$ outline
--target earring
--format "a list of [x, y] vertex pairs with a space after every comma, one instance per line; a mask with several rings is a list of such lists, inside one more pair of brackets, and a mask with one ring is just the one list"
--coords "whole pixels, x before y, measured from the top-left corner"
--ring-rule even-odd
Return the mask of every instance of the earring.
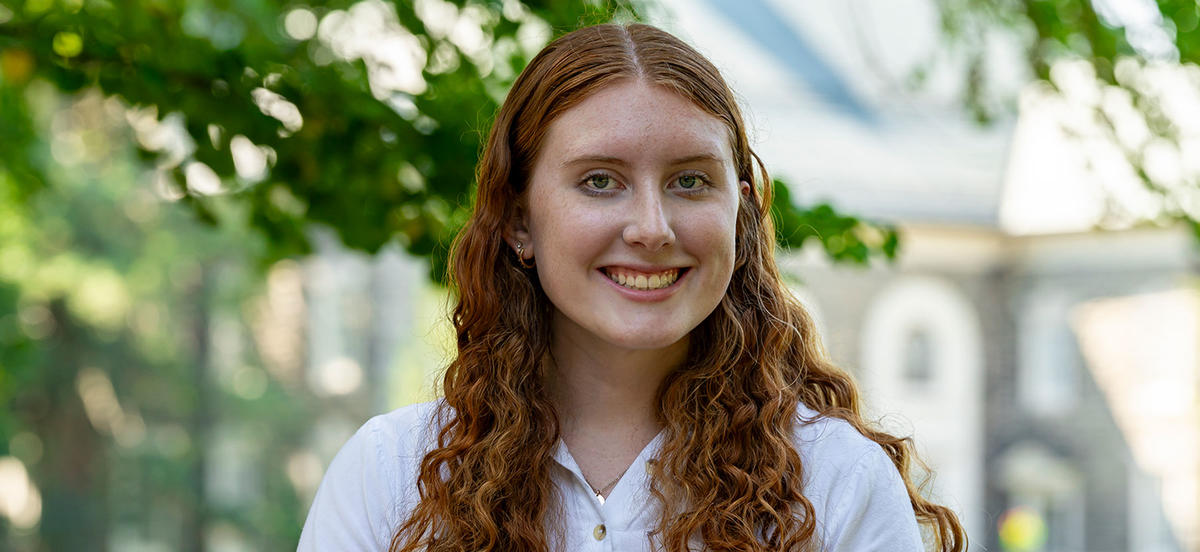
[[523, 255], [524, 250], [524, 246], [521, 241], [517, 241], [516, 247], [517, 247], [518, 260], [520, 264], [523, 268], [530, 269], [534, 268], [537, 262], [531, 259], [527, 262]]

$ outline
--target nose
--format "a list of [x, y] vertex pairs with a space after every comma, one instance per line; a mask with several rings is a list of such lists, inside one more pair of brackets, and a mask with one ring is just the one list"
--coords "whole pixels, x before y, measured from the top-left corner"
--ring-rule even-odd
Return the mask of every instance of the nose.
[[626, 243], [643, 247], [651, 251], [657, 251], [674, 243], [676, 238], [662, 195], [655, 187], [642, 187], [643, 193], [635, 194], [634, 205], [630, 206], [627, 223], [622, 236]]

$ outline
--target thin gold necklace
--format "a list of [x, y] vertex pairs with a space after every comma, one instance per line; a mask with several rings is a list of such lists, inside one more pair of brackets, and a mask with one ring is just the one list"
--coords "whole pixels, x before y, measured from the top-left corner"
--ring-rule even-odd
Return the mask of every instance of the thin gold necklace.
[[628, 469], [628, 465], [625, 470], [615, 478], [600, 488], [593, 487], [589, 480], [588, 484], [598, 501], [603, 505], [606, 500], [604, 494], [607, 491], [618, 482]]

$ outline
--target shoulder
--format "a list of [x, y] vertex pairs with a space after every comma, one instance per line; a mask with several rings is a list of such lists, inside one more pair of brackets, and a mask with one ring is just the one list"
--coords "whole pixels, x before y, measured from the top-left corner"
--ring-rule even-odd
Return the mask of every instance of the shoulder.
[[[349, 455], [360, 455], [391, 466], [404, 465], [395, 463], [397, 460], [421, 458], [434, 447], [443, 417], [446, 413], [442, 407], [442, 400], [409, 405], [372, 417], [364, 423], [339, 451], [338, 456]], [[336, 464], [336, 456], [335, 463], [330, 465], [331, 471]]]
[[833, 416], [824, 416], [802, 404], [797, 407], [796, 423], [793, 432], [793, 442], [801, 457], [804, 472], [805, 494], [816, 506], [826, 505], [839, 498], [839, 492], [845, 488], [842, 484], [848, 476], [863, 470], [868, 470], [873, 472], [890, 470], [898, 473], [880, 446], [872, 440], [863, 435], [847, 421]]
[[804, 472], [805, 495], [813, 505], [818, 524], [818, 531], [825, 542], [825, 550], [923, 550], [919, 529], [904, 482], [893, 462], [879, 444], [863, 435], [846, 420], [829, 416], [823, 416], [804, 405], [797, 408], [797, 421], [793, 434], [794, 443], [801, 456]]
[[400, 518], [400, 511], [414, 499], [416, 473], [423, 455], [435, 444], [440, 420], [441, 401], [406, 406], [371, 418], [343, 445], [328, 467], [311, 505], [302, 533], [298, 549], [303, 551], [330, 550], [360, 551], [386, 549]]
[[848, 422], [840, 418], [823, 415], [802, 404], [797, 407], [796, 424], [793, 434], [794, 442], [808, 471], [820, 466], [831, 468], [844, 467], [874, 453], [884, 454], [878, 444], [863, 435]]
[[360, 428], [355, 438], [361, 437], [378, 445], [382, 454], [388, 456], [410, 457], [415, 456], [423, 457], [434, 444], [446, 413], [441, 400], [409, 405], [371, 418]]

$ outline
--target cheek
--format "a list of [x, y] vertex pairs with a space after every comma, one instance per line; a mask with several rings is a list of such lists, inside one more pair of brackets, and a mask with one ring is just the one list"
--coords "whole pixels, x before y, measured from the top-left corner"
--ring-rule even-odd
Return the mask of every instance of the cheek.
[[599, 254], [613, 238], [614, 229], [618, 226], [601, 210], [583, 208], [568, 201], [551, 201], [535, 206], [531, 206], [530, 227], [531, 236], [535, 244], [535, 253], [540, 261], [557, 265], [559, 260], [570, 260], [575, 263], [586, 262], [588, 257]]
[[700, 216], [690, 217], [688, 219], [692, 226], [691, 232], [707, 245], [714, 253], [719, 252], [732, 258], [736, 240], [736, 208], [725, 207]]
[[735, 218], [722, 210], [695, 214], [688, 218], [688, 224], [676, 228], [681, 244], [688, 253], [708, 269], [701, 272], [705, 286], [723, 290], [731, 277], [736, 258]]

